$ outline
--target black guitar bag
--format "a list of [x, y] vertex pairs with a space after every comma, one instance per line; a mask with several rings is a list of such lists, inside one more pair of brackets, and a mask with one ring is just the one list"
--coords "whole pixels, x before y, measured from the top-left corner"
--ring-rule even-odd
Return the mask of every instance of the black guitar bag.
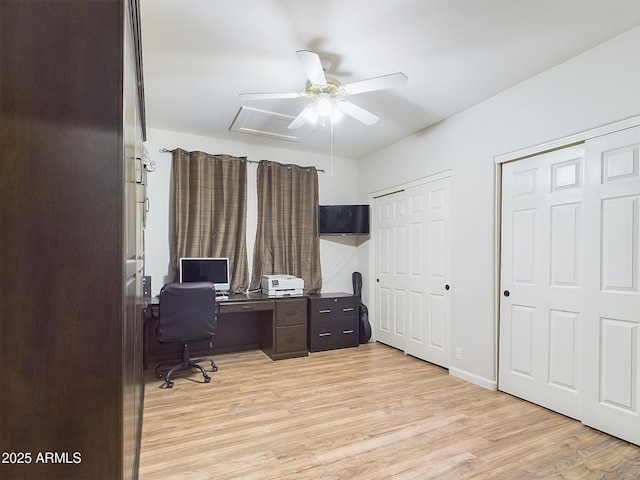
[[359, 340], [361, 344], [366, 343], [371, 339], [371, 327], [368, 318], [368, 309], [362, 302], [361, 298], [362, 286], [362, 276], [360, 272], [354, 272], [352, 275], [352, 279], [354, 294], [358, 296], [359, 304]]

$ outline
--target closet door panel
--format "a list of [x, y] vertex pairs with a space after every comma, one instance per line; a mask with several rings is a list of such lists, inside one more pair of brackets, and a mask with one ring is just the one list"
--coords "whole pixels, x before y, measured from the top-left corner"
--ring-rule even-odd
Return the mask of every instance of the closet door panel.
[[578, 371], [581, 350], [579, 340], [581, 334], [582, 270], [580, 234], [583, 227], [582, 190], [584, 164], [582, 146], [577, 146], [503, 165], [501, 283], [499, 389], [575, 418], [580, 416]]
[[451, 192], [450, 188], [451, 178], [447, 177], [432, 182], [426, 183], [423, 187], [427, 201], [425, 221], [428, 233], [423, 244], [426, 254], [425, 297], [427, 301], [427, 311], [423, 318], [426, 323], [426, 335], [425, 348], [420, 358], [436, 364], [446, 368], [450, 366], [451, 344], [450, 284], [451, 242], [451, 223], [450, 214]]
[[588, 172], [586, 206], [594, 214], [587, 216], [586, 254], [591, 260], [586, 264], [587, 276], [585, 303], [585, 322], [583, 423], [640, 445], [640, 180], [638, 162], [640, 155], [640, 126], [592, 140], [587, 142], [587, 159], [594, 168]]
[[406, 256], [407, 229], [404, 219], [406, 215], [406, 200], [404, 192], [400, 191], [377, 199], [374, 206], [375, 224], [377, 241], [375, 247], [376, 283], [376, 315], [374, 319], [374, 334], [376, 340], [399, 349], [404, 349], [406, 294], [404, 277], [407, 271]]

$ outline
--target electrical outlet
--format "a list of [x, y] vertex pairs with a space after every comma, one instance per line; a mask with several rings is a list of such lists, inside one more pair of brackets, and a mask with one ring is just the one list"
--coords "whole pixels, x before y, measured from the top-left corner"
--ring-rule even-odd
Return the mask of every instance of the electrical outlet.
[[463, 352], [462, 348], [458, 347], [455, 349], [456, 359], [458, 360], [462, 360], [463, 356]]

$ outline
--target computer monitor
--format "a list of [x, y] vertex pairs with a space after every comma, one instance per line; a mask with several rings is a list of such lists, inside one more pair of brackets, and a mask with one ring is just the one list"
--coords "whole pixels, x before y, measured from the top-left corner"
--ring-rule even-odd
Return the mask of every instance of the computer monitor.
[[184, 257], [180, 259], [180, 282], [212, 282], [217, 292], [224, 292], [230, 290], [229, 269], [229, 258], [200, 258]]

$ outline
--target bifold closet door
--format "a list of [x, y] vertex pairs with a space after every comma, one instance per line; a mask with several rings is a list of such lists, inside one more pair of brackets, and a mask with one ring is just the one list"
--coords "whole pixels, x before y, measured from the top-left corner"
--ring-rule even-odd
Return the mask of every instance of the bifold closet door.
[[583, 364], [585, 373], [583, 382], [582, 421], [586, 424], [636, 444], [640, 446], [640, 175], [639, 168], [640, 146], [640, 126], [594, 139], [586, 143], [586, 159], [589, 166], [585, 190], [586, 227], [585, 244], [587, 261], [585, 267], [584, 341]]
[[450, 362], [450, 292], [450, 177], [446, 176], [376, 199], [374, 209], [377, 221], [376, 228], [376, 311], [375, 334], [377, 340], [402, 350], [408, 354], [447, 368]]

